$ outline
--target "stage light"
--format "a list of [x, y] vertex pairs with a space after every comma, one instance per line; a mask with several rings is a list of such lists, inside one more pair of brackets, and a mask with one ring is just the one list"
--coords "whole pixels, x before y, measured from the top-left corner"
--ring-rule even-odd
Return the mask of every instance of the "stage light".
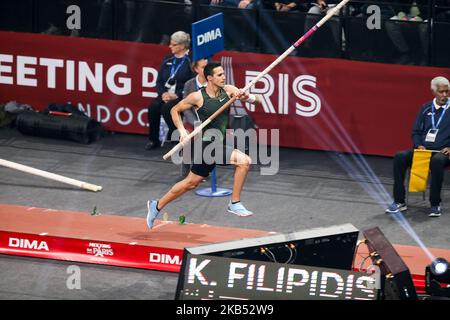
[[442, 275], [448, 271], [449, 267], [449, 263], [443, 258], [436, 258], [432, 263], [430, 267], [431, 272], [436, 275]]
[[449, 264], [447, 260], [443, 258], [436, 258], [431, 264], [427, 266], [425, 270], [426, 284], [426, 292], [433, 298], [439, 298], [446, 299], [450, 298], [450, 277]]

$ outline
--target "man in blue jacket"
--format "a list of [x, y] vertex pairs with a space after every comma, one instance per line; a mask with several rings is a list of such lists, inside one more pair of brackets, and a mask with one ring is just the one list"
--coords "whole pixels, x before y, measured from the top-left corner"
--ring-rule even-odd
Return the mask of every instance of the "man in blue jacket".
[[[430, 163], [431, 180], [430, 185], [430, 199], [431, 208], [429, 214], [430, 217], [437, 217], [441, 216], [440, 197], [444, 174], [444, 169], [450, 165], [450, 114], [449, 107], [450, 103], [449, 96], [450, 81], [443, 77], [437, 77], [431, 80], [431, 88], [435, 98], [431, 101], [422, 106], [414, 124], [412, 133], [412, 137], [415, 149], [434, 150]], [[397, 213], [408, 209], [405, 202], [405, 188], [404, 183], [406, 171], [412, 165], [413, 149], [396, 153], [394, 160], [394, 202], [386, 209], [386, 213]]]
[[170, 113], [171, 109], [182, 99], [182, 93], [185, 82], [194, 77], [191, 67], [191, 62], [189, 57], [190, 39], [190, 35], [183, 31], [176, 31], [171, 37], [169, 47], [172, 53], [164, 57], [159, 70], [157, 80], [157, 89], [158, 97], [154, 99], [148, 108], [149, 134], [149, 139], [145, 147], [146, 151], [158, 148], [162, 145], [159, 139], [160, 120], [162, 115], [169, 129], [166, 137], [170, 139], [172, 132], [176, 129], [173, 123]]

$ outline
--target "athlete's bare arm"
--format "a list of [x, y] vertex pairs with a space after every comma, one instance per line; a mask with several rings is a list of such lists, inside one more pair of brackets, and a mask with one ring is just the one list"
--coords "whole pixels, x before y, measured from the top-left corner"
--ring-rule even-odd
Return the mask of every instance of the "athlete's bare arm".
[[184, 126], [183, 122], [181, 118], [181, 113], [184, 111], [189, 109], [193, 107], [197, 110], [203, 103], [203, 99], [202, 95], [200, 91], [195, 91], [182, 100], [171, 109], [171, 116], [175, 126], [179, 131], [181, 137], [187, 136], [187, 132]]

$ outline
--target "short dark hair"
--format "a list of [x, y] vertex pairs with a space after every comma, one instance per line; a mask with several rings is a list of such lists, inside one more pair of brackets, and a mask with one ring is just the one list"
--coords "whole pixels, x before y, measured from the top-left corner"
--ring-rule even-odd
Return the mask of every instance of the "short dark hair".
[[207, 60], [207, 58], [201, 58], [201, 59], [194, 61], [191, 63], [191, 69], [194, 73], [195, 71], [194, 69], [198, 66], [199, 62], [203, 60]]
[[205, 66], [204, 71], [204, 75], [207, 80], [207, 76], [209, 75], [213, 76], [213, 70], [218, 67], [220, 67], [222, 66], [220, 62], [215, 61], [211, 61]]

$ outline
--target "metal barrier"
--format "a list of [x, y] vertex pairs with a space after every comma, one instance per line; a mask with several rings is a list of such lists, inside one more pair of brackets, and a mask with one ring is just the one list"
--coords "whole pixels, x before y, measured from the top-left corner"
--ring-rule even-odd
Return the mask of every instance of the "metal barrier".
[[[216, 13], [223, 12], [225, 23], [225, 50], [277, 54], [283, 52], [302, 31], [319, 19], [320, 15], [309, 13], [304, 7], [297, 11], [279, 12], [267, 7], [264, 0], [253, 0], [257, 4], [251, 9], [242, 9], [235, 7], [210, 5], [207, 0], [192, 0], [163, 1], [141, 0], [56, 0], [1, 0], [0, 5], [0, 30], [23, 32], [43, 33], [94, 38], [167, 44], [172, 33], [178, 30], [190, 31], [191, 23]], [[326, 26], [292, 54], [307, 57], [324, 57], [390, 63], [450, 67], [450, 43], [447, 39], [450, 32], [450, 2], [445, 0], [432, 0], [419, 3], [420, 19], [407, 20], [410, 15], [411, 5], [382, 2], [369, 2], [380, 9], [380, 27], [370, 29], [368, 22], [375, 12], [369, 10], [368, 2], [353, 1], [337, 16], [332, 18]], [[77, 5], [81, 14], [81, 28], [70, 30], [67, 23], [71, 13], [67, 8]]]

